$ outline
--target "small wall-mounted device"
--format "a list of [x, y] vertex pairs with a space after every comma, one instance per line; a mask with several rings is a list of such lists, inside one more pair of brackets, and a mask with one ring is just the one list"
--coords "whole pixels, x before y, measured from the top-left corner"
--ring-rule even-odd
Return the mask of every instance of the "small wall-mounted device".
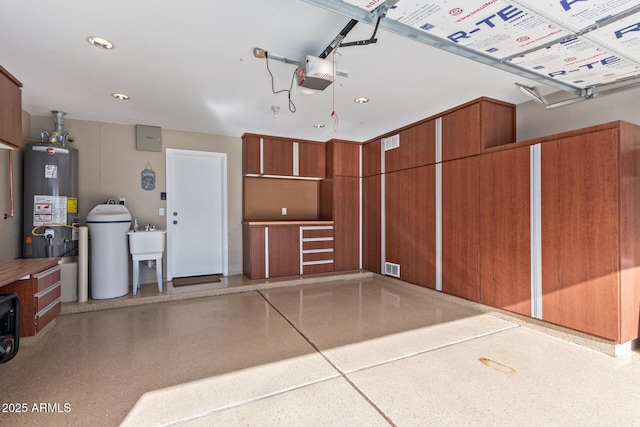
[[162, 128], [153, 126], [136, 125], [136, 149], [140, 151], [162, 152]]

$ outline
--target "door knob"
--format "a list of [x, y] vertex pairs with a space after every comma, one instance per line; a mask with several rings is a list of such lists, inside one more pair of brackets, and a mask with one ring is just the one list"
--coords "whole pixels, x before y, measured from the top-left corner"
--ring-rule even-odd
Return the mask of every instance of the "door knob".
[[177, 212], [173, 212], [173, 216], [177, 216], [179, 214]]
[[177, 224], [178, 222], [179, 221], [175, 220], [174, 219], [173, 224]]

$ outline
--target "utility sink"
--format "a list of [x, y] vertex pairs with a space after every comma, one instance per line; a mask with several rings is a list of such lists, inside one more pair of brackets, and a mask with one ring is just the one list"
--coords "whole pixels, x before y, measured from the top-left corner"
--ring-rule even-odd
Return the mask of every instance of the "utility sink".
[[166, 230], [158, 230], [140, 231], [128, 231], [129, 246], [129, 250], [134, 260], [141, 260], [154, 259], [162, 256], [166, 245], [165, 240]]

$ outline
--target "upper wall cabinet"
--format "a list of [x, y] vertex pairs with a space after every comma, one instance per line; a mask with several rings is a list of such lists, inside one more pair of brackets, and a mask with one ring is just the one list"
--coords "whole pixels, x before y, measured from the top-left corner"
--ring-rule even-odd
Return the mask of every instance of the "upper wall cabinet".
[[487, 98], [482, 98], [465, 104], [442, 116], [442, 160], [446, 161], [480, 154], [487, 148], [508, 144], [515, 141], [515, 107], [511, 104]]
[[346, 141], [330, 140], [326, 146], [326, 175], [328, 178], [336, 176], [341, 176], [360, 177], [360, 144]]
[[0, 143], [5, 144], [17, 148], [21, 148], [22, 144], [22, 117], [21, 90], [22, 84], [13, 76], [0, 66]]
[[409, 127], [402, 130], [396, 135], [382, 139], [385, 146], [385, 172], [391, 172], [436, 163], [436, 120], [430, 120]]
[[[364, 145], [363, 156], [364, 176], [396, 171], [477, 155], [490, 148], [515, 142], [515, 105], [483, 97], [472, 101], [400, 129]], [[385, 157], [381, 159], [381, 151]]]
[[325, 150], [324, 143], [309, 141], [298, 141], [292, 139], [247, 134], [243, 135], [243, 175], [265, 175], [298, 178], [307, 178], [320, 179], [325, 177]]

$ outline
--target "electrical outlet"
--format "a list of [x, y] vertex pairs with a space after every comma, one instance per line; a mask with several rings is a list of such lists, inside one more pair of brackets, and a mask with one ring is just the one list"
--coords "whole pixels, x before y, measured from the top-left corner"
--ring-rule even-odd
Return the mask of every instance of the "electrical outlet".
[[159, 216], [164, 216], [165, 214], [165, 209], [163, 208], [159, 208]]
[[119, 204], [122, 205], [126, 205], [126, 199], [124, 198], [119, 198]]
[[287, 208], [285, 207], [283, 207], [281, 211], [283, 216], [286, 215], [287, 215]]

